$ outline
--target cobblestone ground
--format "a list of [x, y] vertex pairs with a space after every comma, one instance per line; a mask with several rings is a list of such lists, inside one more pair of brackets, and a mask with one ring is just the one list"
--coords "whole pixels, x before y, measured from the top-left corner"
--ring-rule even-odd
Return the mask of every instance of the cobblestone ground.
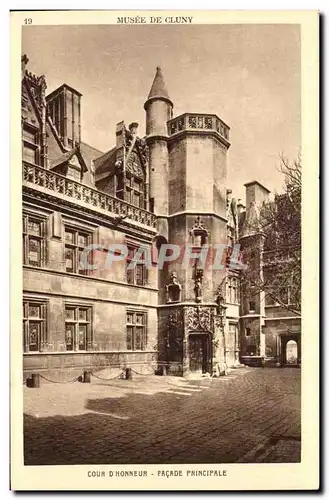
[[226, 377], [188, 381], [184, 379], [172, 377], [135, 377], [133, 381], [121, 380], [102, 381], [92, 377], [92, 384], [45, 384], [39, 389], [24, 388], [24, 425], [25, 465], [62, 464], [215, 463], [300, 462], [300, 370], [295, 368], [240, 368], [233, 371]]

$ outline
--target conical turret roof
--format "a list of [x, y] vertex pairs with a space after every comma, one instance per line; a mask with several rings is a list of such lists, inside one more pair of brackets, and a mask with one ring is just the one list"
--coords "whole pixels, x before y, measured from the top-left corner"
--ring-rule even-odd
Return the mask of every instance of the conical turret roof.
[[156, 68], [156, 72], [149, 94], [147, 100], [152, 99], [152, 100], [156, 98], [168, 100], [172, 105], [172, 102], [169, 96], [166, 86], [161, 68], [159, 66]]

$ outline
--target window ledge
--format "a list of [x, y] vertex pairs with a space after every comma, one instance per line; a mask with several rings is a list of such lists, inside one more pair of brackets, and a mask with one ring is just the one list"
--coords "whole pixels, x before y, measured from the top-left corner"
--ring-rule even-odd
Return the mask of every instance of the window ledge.
[[[120, 354], [133, 353], [155, 354], [159, 351], [149, 350], [129, 350], [123, 349], [121, 350], [103, 350], [73, 351], [49, 351], [27, 352], [23, 352], [24, 357], [25, 356], [48, 355], [62, 355], [93, 354], [111, 354], [111, 353], [115, 354], [120, 353]], [[106, 368], [107, 366], [101, 367]]]
[[258, 314], [254, 313], [252, 314], [248, 314], [240, 316], [240, 318], [260, 318], [261, 316], [261, 314]]
[[120, 285], [128, 287], [132, 287], [137, 288], [142, 290], [159, 291], [158, 288], [152, 287], [148, 285], [142, 286], [141, 285], [129, 284], [123, 281], [116, 281], [94, 276], [68, 272], [67, 271], [57, 270], [46, 267], [32, 266], [27, 264], [23, 264], [23, 268], [30, 269], [28, 270], [42, 271], [65, 276], [78, 278], [79, 279], [86, 279], [99, 281], [104, 283]]

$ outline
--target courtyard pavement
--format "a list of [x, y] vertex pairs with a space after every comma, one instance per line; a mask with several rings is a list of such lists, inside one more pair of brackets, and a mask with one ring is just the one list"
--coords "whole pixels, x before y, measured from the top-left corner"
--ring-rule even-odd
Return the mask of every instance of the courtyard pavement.
[[[107, 464], [134, 464], [215, 463], [300, 462], [300, 370], [296, 368], [239, 368], [230, 372], [226, 377], [191, 380], [176, 377], [144, 376], [134, 376], [133, 380], [102, 380], [92, 377], [91, 384], [74, 383], [70, 384], [44, 384], [38, 389], [24, 387], [24, 452], [26, 465]], [[101, 377], [108, 378], [105, 370]]]

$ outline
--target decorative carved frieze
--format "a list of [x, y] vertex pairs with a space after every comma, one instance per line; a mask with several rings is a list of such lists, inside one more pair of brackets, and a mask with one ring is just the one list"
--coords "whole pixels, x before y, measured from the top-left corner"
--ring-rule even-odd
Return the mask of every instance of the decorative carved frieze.
[[175, 309], [169, 314], [167, 324], [166, 348], [174, 351], [181, 352], [182, 348], [184, 332], [183, 327], [183, 314], [182, 309]]
[[145, 175], [137, 153], [133, 151], [129, 156], [126, 163], [126, 167], [127, 171], [131, 173], [132, 175], [141, 179], [145, 179], [144, 178]]
[[196, 331], [213, 332], [213, 308], [205, 306], [189, 306], [184, 308], [184, 313], [185, 331], [187, 332]]

